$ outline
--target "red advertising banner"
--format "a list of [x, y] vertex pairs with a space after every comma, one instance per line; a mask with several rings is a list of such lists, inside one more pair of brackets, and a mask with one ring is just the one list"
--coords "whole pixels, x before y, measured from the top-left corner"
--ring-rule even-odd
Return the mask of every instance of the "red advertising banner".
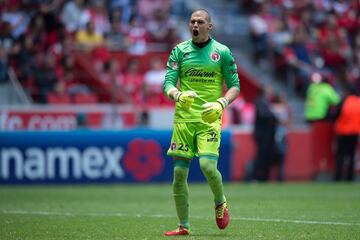
[[25, 110], [27, 109], [21, 110], [0, 110], [0, 130], [72, 130], [81, 127], [87, 127], [91, 129], [111, 129], [130, 128], [135, 127], [137, 120], [137, 116], [135, 111], [123, 111], [116, 113], [102, 109], [98, 109], [93, 111], [77, 111], [76, 109], [72, 110], [67, 109], [65, 110], [56, 110], [56, 111], [47, 109]]

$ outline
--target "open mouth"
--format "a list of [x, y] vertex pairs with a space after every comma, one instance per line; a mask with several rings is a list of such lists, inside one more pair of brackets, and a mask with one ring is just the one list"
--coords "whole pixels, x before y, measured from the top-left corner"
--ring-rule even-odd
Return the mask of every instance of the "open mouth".
[[194, 29], [193, 31], [193, 35], [196, 36], [198, 36], [199, 32], [198, 30]]

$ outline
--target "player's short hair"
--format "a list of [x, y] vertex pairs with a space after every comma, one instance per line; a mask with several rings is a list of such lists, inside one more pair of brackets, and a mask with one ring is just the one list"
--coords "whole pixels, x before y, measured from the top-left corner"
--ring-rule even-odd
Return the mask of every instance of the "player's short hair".
[[196, 12], [205, 12], [206, 13], [206, 17], [205, 17], [207, 21], [211, 23], [211, 18], [210, 13], [205, 9], [200, 9], [202, 8], [198, 9], [197, 9], [192, 12], [192, 14]]

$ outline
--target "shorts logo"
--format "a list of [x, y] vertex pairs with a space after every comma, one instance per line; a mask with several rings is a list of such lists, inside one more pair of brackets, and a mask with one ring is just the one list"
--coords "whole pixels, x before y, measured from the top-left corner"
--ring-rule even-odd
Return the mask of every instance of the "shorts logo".
[[177, 145], [174, 141], [171, 145], [170, 149], [173, 151], [175, 151], [177, 149]]
[[212, 52], [210, 56], [213, 62], [218, 62], [220, 59], [220, 54], [214, 51], [213, 54]]
[[207, 142], [218, 142], [218, 135], [215, 131], [211, 130], [213, 131], [209, 131], [207, 134]]

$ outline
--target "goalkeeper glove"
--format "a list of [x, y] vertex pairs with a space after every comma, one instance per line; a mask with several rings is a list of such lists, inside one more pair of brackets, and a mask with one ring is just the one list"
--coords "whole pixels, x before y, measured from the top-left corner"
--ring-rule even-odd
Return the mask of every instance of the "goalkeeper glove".
[[196, 92], [192, 91], [181, 92], [179, 91], [175, 93], [174, 98], [178, 103], [179, 101], [180, 106], [185, 109], [189, 109], [192, 104], [197, 96]]
[[201, 116], [203, 121], [207, 122], [208, 123], [212, 123], [214, 122], [222, 116], [223, 111], [225, 108], [229, 103], [227, 99], [223, 98], [219, 98], [214, 102], [209, 102], [202, 105], [205, 109], [202, 112]]

